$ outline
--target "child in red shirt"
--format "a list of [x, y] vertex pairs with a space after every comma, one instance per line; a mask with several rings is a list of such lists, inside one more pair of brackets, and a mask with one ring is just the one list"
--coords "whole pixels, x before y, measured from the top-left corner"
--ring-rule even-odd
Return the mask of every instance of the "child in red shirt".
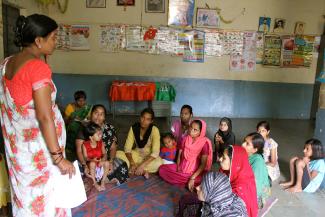
[[107, 160], [107, 156], [106, 152], [105, 147], [102, 141], [102, 130], [100, 126], [94, 123], [90, 122], [84, 129], [84, 133], [85, 141], [83, 144], [83, 154], [88, 166], [90, 170], [90, 175], [93, 181], [95, 188], [99, 191], [105, 190], [105, 179], [111, 170], [112, 165]]
[[162, 143], [165, 145], [161, 148], [160, 152], [160, 156], [163, 160], [165, 165], [166, 164], [171, 164], [175, 163], [176, 153], [177, 150], [176, 147], [177, 144], [174, 136], [172, 133], [168, 132], [169, 133], [165, 133], [162, 137]]

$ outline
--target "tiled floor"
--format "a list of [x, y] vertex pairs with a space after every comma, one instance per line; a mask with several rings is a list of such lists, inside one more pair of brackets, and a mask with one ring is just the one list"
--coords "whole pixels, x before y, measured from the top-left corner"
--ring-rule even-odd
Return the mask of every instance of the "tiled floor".
[[[303, 146], [305, 141], [313, 136], [313, 123], [308, 120], [268, 120], [271, 125], [271, 135], [279, 144], [279, 150], [278, 148], [280, 167], [282, 175], [280, 180], [284, 180], [288, 175], [288, 162], [291, 156], [296, 155], [302, 155]], [[288, 217], [305, 216], [318, 217], [325, 216], [325, 190], [320, 190], [313, 194], [301, 193], [297, 194], [293, 194], [283, 191], [277, 182], [273, 183], [272, 194], [279, 199], [278, 201], [268, 214], [267, 217]], [[260, 119], [233, 119], [233, 130], [236, 136], [237, 143], [239, 144], [245, 135], [256, 130], [255, 129], [256, 125]], [[118, 131], [119, 145], [122, 149], [129, 128], [134, 122], [138, 120], [138, 117], [134, 116], [118, 116], [114, 120], [110, 119]], [[201, 118], [208, 123], [208, 137], [211, 138], [216, 130], [220, 118]], [[162, 133], [169, 129], [166, 119], [158, 119], [154, 121]]]

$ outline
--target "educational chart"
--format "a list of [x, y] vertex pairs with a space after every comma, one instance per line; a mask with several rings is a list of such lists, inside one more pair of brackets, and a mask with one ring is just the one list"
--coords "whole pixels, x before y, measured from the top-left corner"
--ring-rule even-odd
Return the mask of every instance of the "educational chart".
[[105, 25], [100, 25], [100, 50], [104, 52], [118, 52], [124, 48], [125, 46], [125, 36], [124, 38], [125, 30], [125, 25], [112, 24], [109, 24]]
[[244, 43], [242, 55], [231, 55], [230, 58], [230, 71], [255, 71], [256, 67], [256, 32], [244, 32]]
[[205, 55], [208, 56], [212, 56], [219, 57], [223, 55], [223, 40], [224, 36], [223, 33], [216, 30], [206, 30], [205, 33], [205, 46], [204, 44], [205, 50]]
[[90, 36], [89, 25], [71, 25], [70, 45], [70, 49], [73, 50], [90, 50], [89, 37]]
[[282, 39], [281, 56], [281, 67], [293, 67], [295, 66], [292, 61], [293, 61], [293, 56], [295, 41], [295, 37], [293, 36], [283, 36]]
[[280, 66], [281, 48], [282, 44], [281, 39], [279, 35], [265, 35], [264, 38], [264, 52], [263, 65], [270, 66]]
[[146, 46], [144, 41], [143, 38], [145, 30], [145, 28], [140, 26], [127, 26], [125, 30], [126, 45], [125, 49], [128, 51], [136, 51], [143, 52], [146, 50]]
[[202, 31], [194, 30], [190, 30], [179, 34], [179, 43], [184, 46], [183, 62], [204, 62], [204, 34], [206, 34]]
[[226, 31], [222, 34], [224, 34], [223, 47], [223, 55], [242, 55], [243, 50], [244, 34], [243, 32], [237, 31]]
[[313, 56], [312, 51], [313, 53], [313, 49], [315, 38], [315, 36], [301, 35], [303, 36], [296, 36], [295, 39], [295, 44], [293, 54], [293, 61], [292, 59], [293, 64], [297, 66], [310, 67], [312, 60]]
[[264, 51], [264, 33], [262, 32], [256, 32], [256, 64], [262, 64]]
[[71, 29], [71, 25], [59, 24], [57, 36], [57, 42], [56, 49], [61, 50], [66, 50], [66, 51], [70, 50], [70, 41]]
[[183, 30], [178, 29], [174, 29], [167, 27], [159, 27], [158, 31], [156, 35], [155, 39], [157, 42], [158, 55], [159, 54], [174, 55], [178, 56], [182, 56], [184, 52], [184, 45], [179, 44], [179, 34], [183, 32]]
[[158, 30], [157, 28], [151, 26], [151, 27], [145, 29], [145, 31], [143, 35], [143, 39], [145, 46], [145, 51], [148, 53], [153, 54], [157, 54], [157, 42], [156, 37]]
[[[266, 34], [262, 32], [230, 30], [210, 29], [205, 28], [201, 30], [161, 26], [157, 27], [151, 26], [147, 27], [138, 25], [118, 24], [104, 24], [96, 26], [99, 28], [98, 40], [100, 51], [104, 52], [113, 53], [124, 51], [134, 51], [149, 54], [178, 56], [183, 57], [183, 61], [188, 62], [204, 62], [205, 56], [211, 57], [230, 56], [229, 67], [230, 71], [256, 71], [256, 64], [263, 64], [264, 66], [297, 67], [310, 67], [313, 59], [313, 55], [317, 57], [320, 44], [320, 37], [307, 35], [290, 35]], [[57, 49], [67, 51], [77, 50], [75, 51], [90, 50], [90, 45], [89, 41], [90, 33], [90, 25], [80, 25], [60, 24], [58, 28], [57, 39]], [[171, 0], [181, 4], [188, 0]]]

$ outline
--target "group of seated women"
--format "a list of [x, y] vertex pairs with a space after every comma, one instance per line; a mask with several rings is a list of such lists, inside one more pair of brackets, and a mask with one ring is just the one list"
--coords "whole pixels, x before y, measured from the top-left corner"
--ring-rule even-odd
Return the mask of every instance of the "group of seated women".
[[[106, 111], [104, 105], [93, 105], [89, 115], [90, 122], [81, 127], [75, 137], [76, 155], [85, 175], [92, 179], [96, 188], [100, 191], [105, 189], [104, 184], [108, 182], [123, 183], [128, 179], [129, 175], [149, 177], [151, 173], [158, 173], [163, 180], [173, 185], [186, 187], [192, 192], [196, 191], [198, 195], [189, 202], [205, 201], [201, 211], [202, 216], [210, 216], [217, 212], [235, 216], [246, 216], [255, 217], [258, 213], [258, 209], [263, 207], [271, 192], [272, 181], [277, 180], [280, 175], [277, 150], [278, 145], [273, 139], [269, 137], [270, 127], [268, 122], [262, 121], [257, 124], [256, 131], [249, 134], [243, 139], [242, 145], [236, 145], [235, 136], [232, 130], [232, 121], [228, 118], [222, 118], [214, 137], [214, 148], [207, 134], [207, 126], [205, 120], [193, 118], [192, 106], [186, 105], [182, 107], [180, 113], [180, 118], [173, 123], [170, 132], [164, 132], [161, 137], [158, 127], [154, 125], [154, 111], [150, 108], [144, 109], [141, 113], [139, 122], [134, 123], [129, 130], [123, 150], [117, 150], [117, 137], [115, 128], [106, 122]], [[318, 175], [324, 177], [324, 169], [313, 169], [317, 172], [308, 180], [310, 181]], [[292, 187], [293, 183], [288, 183], [284, 186]], [[183, 207], [181, 199], [179, 208]]]

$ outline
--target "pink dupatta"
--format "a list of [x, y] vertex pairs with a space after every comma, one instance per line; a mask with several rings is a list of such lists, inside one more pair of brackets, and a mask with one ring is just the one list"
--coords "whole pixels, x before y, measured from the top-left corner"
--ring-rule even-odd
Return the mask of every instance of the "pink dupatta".
[[182, 165], [182, 171], [185, 173], [191, 173], [197, 169], [197, 160], [205, 144], [208, 143], [209, 151], [207, 162], [205, 169], [205, 171], [209, 171], [211, 167], [212, 163], [212, 159], [213, 153], [211, 141], [205, 136], [206, 134], [206, 125], [205, 121], [201, 120], [200, 120], [202, 123], [202, 127], [201, 132], [199, 136], [193, 144], [193, 138], [189, 135], [186, 136], [183, 142], [184, 142], [183, 149], [183, 155], [186, 160], [186, 161], [185, 165]]

